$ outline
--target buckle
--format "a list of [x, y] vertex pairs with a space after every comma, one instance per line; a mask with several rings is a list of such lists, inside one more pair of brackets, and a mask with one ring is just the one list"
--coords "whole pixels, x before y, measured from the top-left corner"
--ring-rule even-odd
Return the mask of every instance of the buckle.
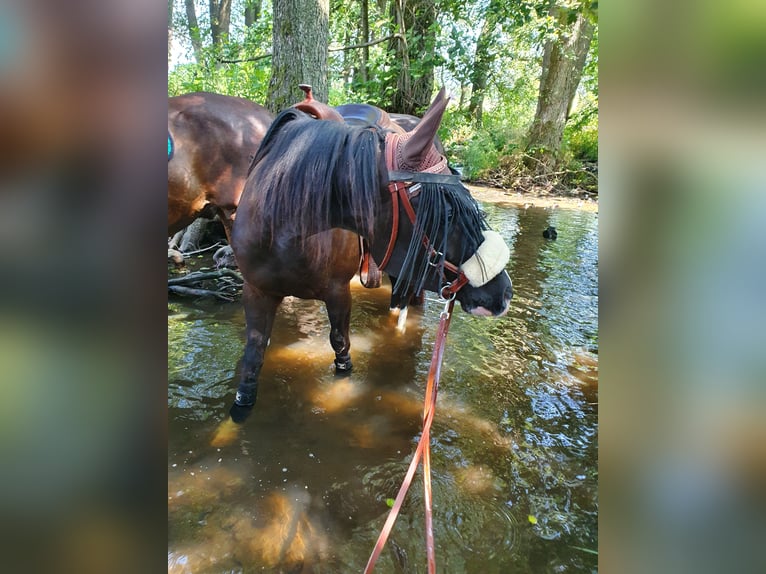
[[[441, 260], [444, 256], [443, 253], [435, 250], [431, 247], [432, 252], [429, 256], [428, 264], [433, 267], [436, 268], [441, 266]], [[433, 258], [437, 258], [437, 262], [434, 262]]]

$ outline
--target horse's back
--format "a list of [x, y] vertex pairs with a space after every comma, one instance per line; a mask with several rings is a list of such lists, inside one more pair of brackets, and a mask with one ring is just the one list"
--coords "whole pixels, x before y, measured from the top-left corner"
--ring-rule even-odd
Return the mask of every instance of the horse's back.
[[[192, 134], [202, 140], [224, 133], [228, 135], [235, 133], [242, 135], [241, 145], [248, 146], [260, 142], [274, 118], [266, 108], [252, 101], [243, 98], [206, 92], [194, 92], [168, 98], [168, 121], [171, 132], [175, 128], [188, 135]], [[237, 145], [237, 141], [220, 142], [232, 146]]]
[[247, 99], [206, 92], [195, 92], [168, 98], [168, 129], [173, 145], [173, 156], [168, 165], [168, 221], [169, 233], [174, 233], [211, 209], [220, 210], [224, 218], [229, 219], [237, 206], [242, 192], [250, 163], [273, 118], [266, 108]]

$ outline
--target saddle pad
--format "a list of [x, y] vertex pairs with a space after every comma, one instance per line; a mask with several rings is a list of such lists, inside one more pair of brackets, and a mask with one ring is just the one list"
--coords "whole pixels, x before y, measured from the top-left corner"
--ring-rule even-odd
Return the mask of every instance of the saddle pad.
[[369, 125], [381, 125], [382, 114], [385, 112], [379, 108], [366, 104], [360, 104], [352, 103], [350, 104], [345, 104], [335, 107], [336, 110], [346, 121], [353, 120]]
[[388, 113], [384, 110], [369, 104], [363, 104], [353, 103], [336, 106], [335, 109], [343, 118], [348, 123], [359, 125], [372, 126], [377, 126], [386, 130], [401, 131], [405, 131], [392, 121]]

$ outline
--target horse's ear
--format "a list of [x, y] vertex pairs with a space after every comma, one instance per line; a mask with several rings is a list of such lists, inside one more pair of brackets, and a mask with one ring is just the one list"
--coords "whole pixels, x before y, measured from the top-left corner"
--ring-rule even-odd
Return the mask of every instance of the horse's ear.
[[432, 102], [419, 124], [410, 132], [410, 136], [404, 143], [402, 151], [402, 157], [403, 163], [409, 166], [417, 166], [421, 164], [421, 160], [427, 155], [430, 150], [450, 98], [446, 97], [446, 91], [443, 86]]
[[434, 99], [429, 106], [429, 107], [424, 114], [423, 119], [431, 113], [433, 109], [441, 104], [444, 99], [448, 102], [449, 98], [446, 95], [446, 88], [442, 87], [437, 94]]

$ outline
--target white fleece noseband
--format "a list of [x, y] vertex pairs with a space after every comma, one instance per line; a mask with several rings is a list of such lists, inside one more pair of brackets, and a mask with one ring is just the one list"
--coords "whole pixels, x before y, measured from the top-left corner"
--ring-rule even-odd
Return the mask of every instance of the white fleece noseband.
[[487, 230], [482, 232], [485, 239], [478, 248], [475, 254], [462, 264], [460, 268], [467, 278], [472, 286], [479, 287], [487, 283], [502, 271], [503, 271], [510, 258], [510, 251], [500, 234], [491, 230]]

